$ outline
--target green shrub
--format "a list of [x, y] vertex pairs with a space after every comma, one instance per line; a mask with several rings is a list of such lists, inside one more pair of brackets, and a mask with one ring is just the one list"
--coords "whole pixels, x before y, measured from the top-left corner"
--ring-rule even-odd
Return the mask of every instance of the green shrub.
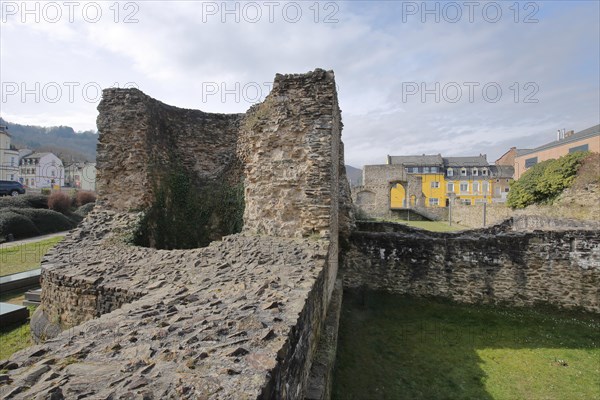
[[66, 193], [60, 192], [55, 192], [50, 195], [48, 199], [48, 208], [52, 210], [57, 211], [61, 213], [65, 213], [68, 212], [71, 206], [71, 198]]
[[50, 210], [26, 208], [18, 208], [14, 209], [9, 209], [9, 211], [19, 214], [29, 219], [35, 226], [39, 234], [45, 234], [69, 230], [76, 226], [77, 222], [72, 221], [64, 215], [58, 212]]
[[51, 189], [49, 188], [42, 188], [41, 190], [41, 194], [44, 195], [49, 196], [51, 193]]
[[88, 203], [79, 207], [75, 212], [75, 213], [83, 218], [84, 217], [95, 207], [95, 203]]
[[27, 195], [18, 196], [0, 197], [0, 209], [7, 208], [39, 208], [43, 209], [48, 208], [48, 197], [43, 195], [33, 194], [25, 194]]
[[218, 240], [223, 236], [240, 232], [243, 225], [244, 199], [243, 184], [230, 185], [223, 181], [196, 183], [192, 177], [184, 171], [175, 171], [162, 179], [160, 184], [155, 188], [155, 201], [151, 208], [147, 211], [133, 239], [133, 244], [161, 249], [192, 248], [207, 246], [211, 241]]
[[85, 217], [81, 215], [76, 212], [73, 212], [69, 211], [63, 214], [73, 225], [73, 227], [76, 227], [84, 218]]
[[0, 235], [5, 237], [13, 233], [15, 239], [19, 239], [31, 237], [41, 234], [32, 221], [26, 216], [20, 214], [8, 209], [2, 209], [0, 212]]
[[511, 183], [511, 187], [507, 199], [507, 205], [513, 208], [523, 208], [532, 204], [550, 203], [567, 188], [571, 185], [576, 176], [578, 168], [583, 159], [587, 157], [589, 153], [585, 152], [575, 152], [559, 158], [555, 160], [548, 160], [538, 163], [523, 174], [520, 179]]
[[94, 192], [90, 191], [78, 191], [75, 196], [75, 200], [74, 204], [79, 207], [91, 203], [95, 203], [96, 199], [96, 195]]

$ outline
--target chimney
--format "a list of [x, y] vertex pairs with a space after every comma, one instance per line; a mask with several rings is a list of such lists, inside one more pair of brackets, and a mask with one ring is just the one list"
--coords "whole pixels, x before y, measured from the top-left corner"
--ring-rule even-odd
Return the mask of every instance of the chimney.
[[568, 131], [564, 134], [564, 138], [566, 138], [572, 136], [574, 134], [574, 130], [570, 130]]
[[557, 139], [556, 139], [557, 141], [561, 139], [561, 131], [559, 128], [557, 131]]

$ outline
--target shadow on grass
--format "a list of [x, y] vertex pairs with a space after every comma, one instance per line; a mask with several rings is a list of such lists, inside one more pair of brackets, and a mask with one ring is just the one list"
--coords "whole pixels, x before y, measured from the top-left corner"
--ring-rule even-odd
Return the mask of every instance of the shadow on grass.
[[333, 392], [333, 400], [402, 399], [567, 399], [600, 398], [600, 315], [560, 311], [554, 309], [506, 308], [488, 305], [460, 305], [437, 299], [420, 299], [375, 292], [344, 291]]
[[[7, 326], [2, 325], [0, 328], [0, 361], [9, 358], [13, 353], [33, 345], [30, 333], [30, 321], [29, 317], [25, 323], [14, 323]], [[32, 314], [32, 310], [30, 308], [30, 315]]]

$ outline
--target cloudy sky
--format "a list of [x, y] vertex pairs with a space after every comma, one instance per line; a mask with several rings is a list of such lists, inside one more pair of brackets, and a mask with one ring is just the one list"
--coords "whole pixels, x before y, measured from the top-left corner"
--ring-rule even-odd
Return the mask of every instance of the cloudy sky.
[[238, 2], [162, 1], [100, 2], [36, 2], [0, 1], [0, 62], [1, 100], [0, 116], [11, 122], [36, 125], [69, 125], [78, 130], [95, 129], [96, 108], [100, 98], [99, 88], [133, 86], [168, 104], [211, 112], [243, 112], [267, 95], [275, 73], [299, 73], [321, 68], [334, 70], [342, 112], [347, 163], [356, 166], [385, 162], [385, 155], [429, 154], [458, 155], [487, 154], [490, 163], [512, 146], [530, 148], [554, 140], [557, 128], [580, 130], [600, 123], [600, 1], [477, 2], [325, 1], [290, 2], [276, 1]]

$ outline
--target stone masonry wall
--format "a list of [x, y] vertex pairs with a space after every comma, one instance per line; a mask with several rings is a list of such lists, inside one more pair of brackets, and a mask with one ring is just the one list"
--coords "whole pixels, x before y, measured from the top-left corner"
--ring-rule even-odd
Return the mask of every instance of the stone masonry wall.
[[[470, 228], [483, 228], [483, 204], [464, 205], [458, 204], [453, 204], [451, 212], [452, 218], [452, 222]], [[493, 203], [489, 204], [486, 204], [486, 225], [488, 226], [500, 223], [514, 215], [513, 211], [503, 203]]]
[[338, 169], [340, 125], [340, 115], [333, 73], [320, 70], [304, 75], [277, 75], [272, 90], [263, 103], [252, 107], [243, 121], [238, 152], [245, 165], [245, 191], [246, 205], [244, 219], [244, 232], [290, 237], [307, 237], [313, 235], [324, 237], [334, 237], [338, 232], [331, 232], [331, 216], [335, 215], [337, 220], [337, 189], [330, 186], [338, 181]]
[[466, 303], [487, 302], [501, 302], [517, 305], [548, 304], [568, 308], [578, 307], [600, 314], [600, 234], [597, 230], [579, 231], [550, 231], [518, 232], [493, 229], [460, 233], [443, 233], [431, 234], [425, 231], [402, 228], [401, 232], [391, 232], [385, 226], [393, 224], [370, 223], [370, 228], [381, 232], [356, 231], [351, 235], [351, 248], [343, 256], [342, 274], [345, 287], [360, 287], [421, 296], [439, 296]]
[[[26, 399], [56, 393], [53, 398], [120, 398], [137, 397], [149, 399], [297, 399], [302, 398], [322, 323], [328, 265], [328, 241], [232, 235], [201, 249], [167, 251], [130, 246], [119, 240], [119, 231], [125, 231], [135, 221], [126, 214], [111, 211], [95, 210], [93, 216], [60, 244], [65, 250], [76, 244], [90, 250], [93, 244], [96, 262], [91, 258], [74, 265], [70, 253], [60, 251], [53, 256], [54, 264], [44, 268], [44, 292], [54, 280], [47, 277], [63, 276], [62, 290], [90, 294], [77, 304], [52, 304], [66, 313], [79, 304], [84, 313], [104, 303], [99, 294], [118, 287], [124, 292], [144, 294], [136, 300], [103, 314], [101, 310], [96, 310], [96, 317], [69, 329], [50, 341], [17, 353], [0, 366], [10, 370], [9, 378], [0, 385], [0, 398]], [[85, 269], [86, 283], [72, 278]], [[73, 298], [62, 297], [60, 301], [69, 301]]]
[[[334, 287], [338, 268], [338, 229], [348, 233], [353, 223], [346, 184], [340, 183], [343, 150], [340, 140], [342, 126], [333, 73], [319, 70], [304, 75], [277, 75], [272, 95], [263, 104], [253, 107], [246, 116], [223, 116], [169, 107], [134, 90], [105, 90], [98, 120], [101, 136], [99, 148], [99, 202], [87, 218], [42, 261], [42, 303], [31, 322], [37, 339], [52, 337], [61, 329], [69, 329], [48, 342], [17, 353], [0, 365], [11, 372], [0, 383], [1, 398], [51, 398], [238, 399], [300, 399], [304, 396]], [[245, 197], [244, 232], [212, 242], [208, 247], [186, 250], [161, 250], [131, 245], [132, 236], [153, 199], [152, 187], [157, 164], [181, 166], [203, 180], [244, 177]], [[326, 388], [329, 377], [317, 374]]]
[[352, 188], [352, 196], [353, 202], [367, 217], [374, 218], [394, 218], [394, 211], [390, 210], [391, 203], [390, 192], [393, 186], [397, 183], [402, 184], [409, 194], [411, 203], [411, 208], [425, 208], [425, 198], [423, 194], [421, 177], [414, 176], [406, 174], [404, 166], [400, 165], [368, 165], [363, 167], [363, 185]]
[[100, 134], [97, 155], [97, 189], [99, 202], [114, 210], [144, 209], [152, 203], [155, 186], [159, 183], [162, 173], [169, 172], [175, 167], [181, 168], [203, 181], [213, 181], [234, 174], [240, 181], [242, 177], [236, 156], [236, 147], [241, 114], [211, 114], [196, 110], [183, 109], [167, 105], [148, 96], [136, 89], [105, 89], [99, 108], [97, 123]]
[[[578, 221], [588, 221], [600, 223], [600, 186], [596, 184], [589, 184], [583, 189], [567, 189], [550, 205], [531, 205], [523, 209], [511, 209], [503, 203], [497, 203], [487, 204], [487, 210], [486, 225], [492, 225], [501, 222], [508, 218], [526, 216]], [[472, 228], [479, 228], [483, 226], [483, 204], [477, 204], [469, 206], [454, 204], [452, 208], [452, 218], [453, 222]]]

